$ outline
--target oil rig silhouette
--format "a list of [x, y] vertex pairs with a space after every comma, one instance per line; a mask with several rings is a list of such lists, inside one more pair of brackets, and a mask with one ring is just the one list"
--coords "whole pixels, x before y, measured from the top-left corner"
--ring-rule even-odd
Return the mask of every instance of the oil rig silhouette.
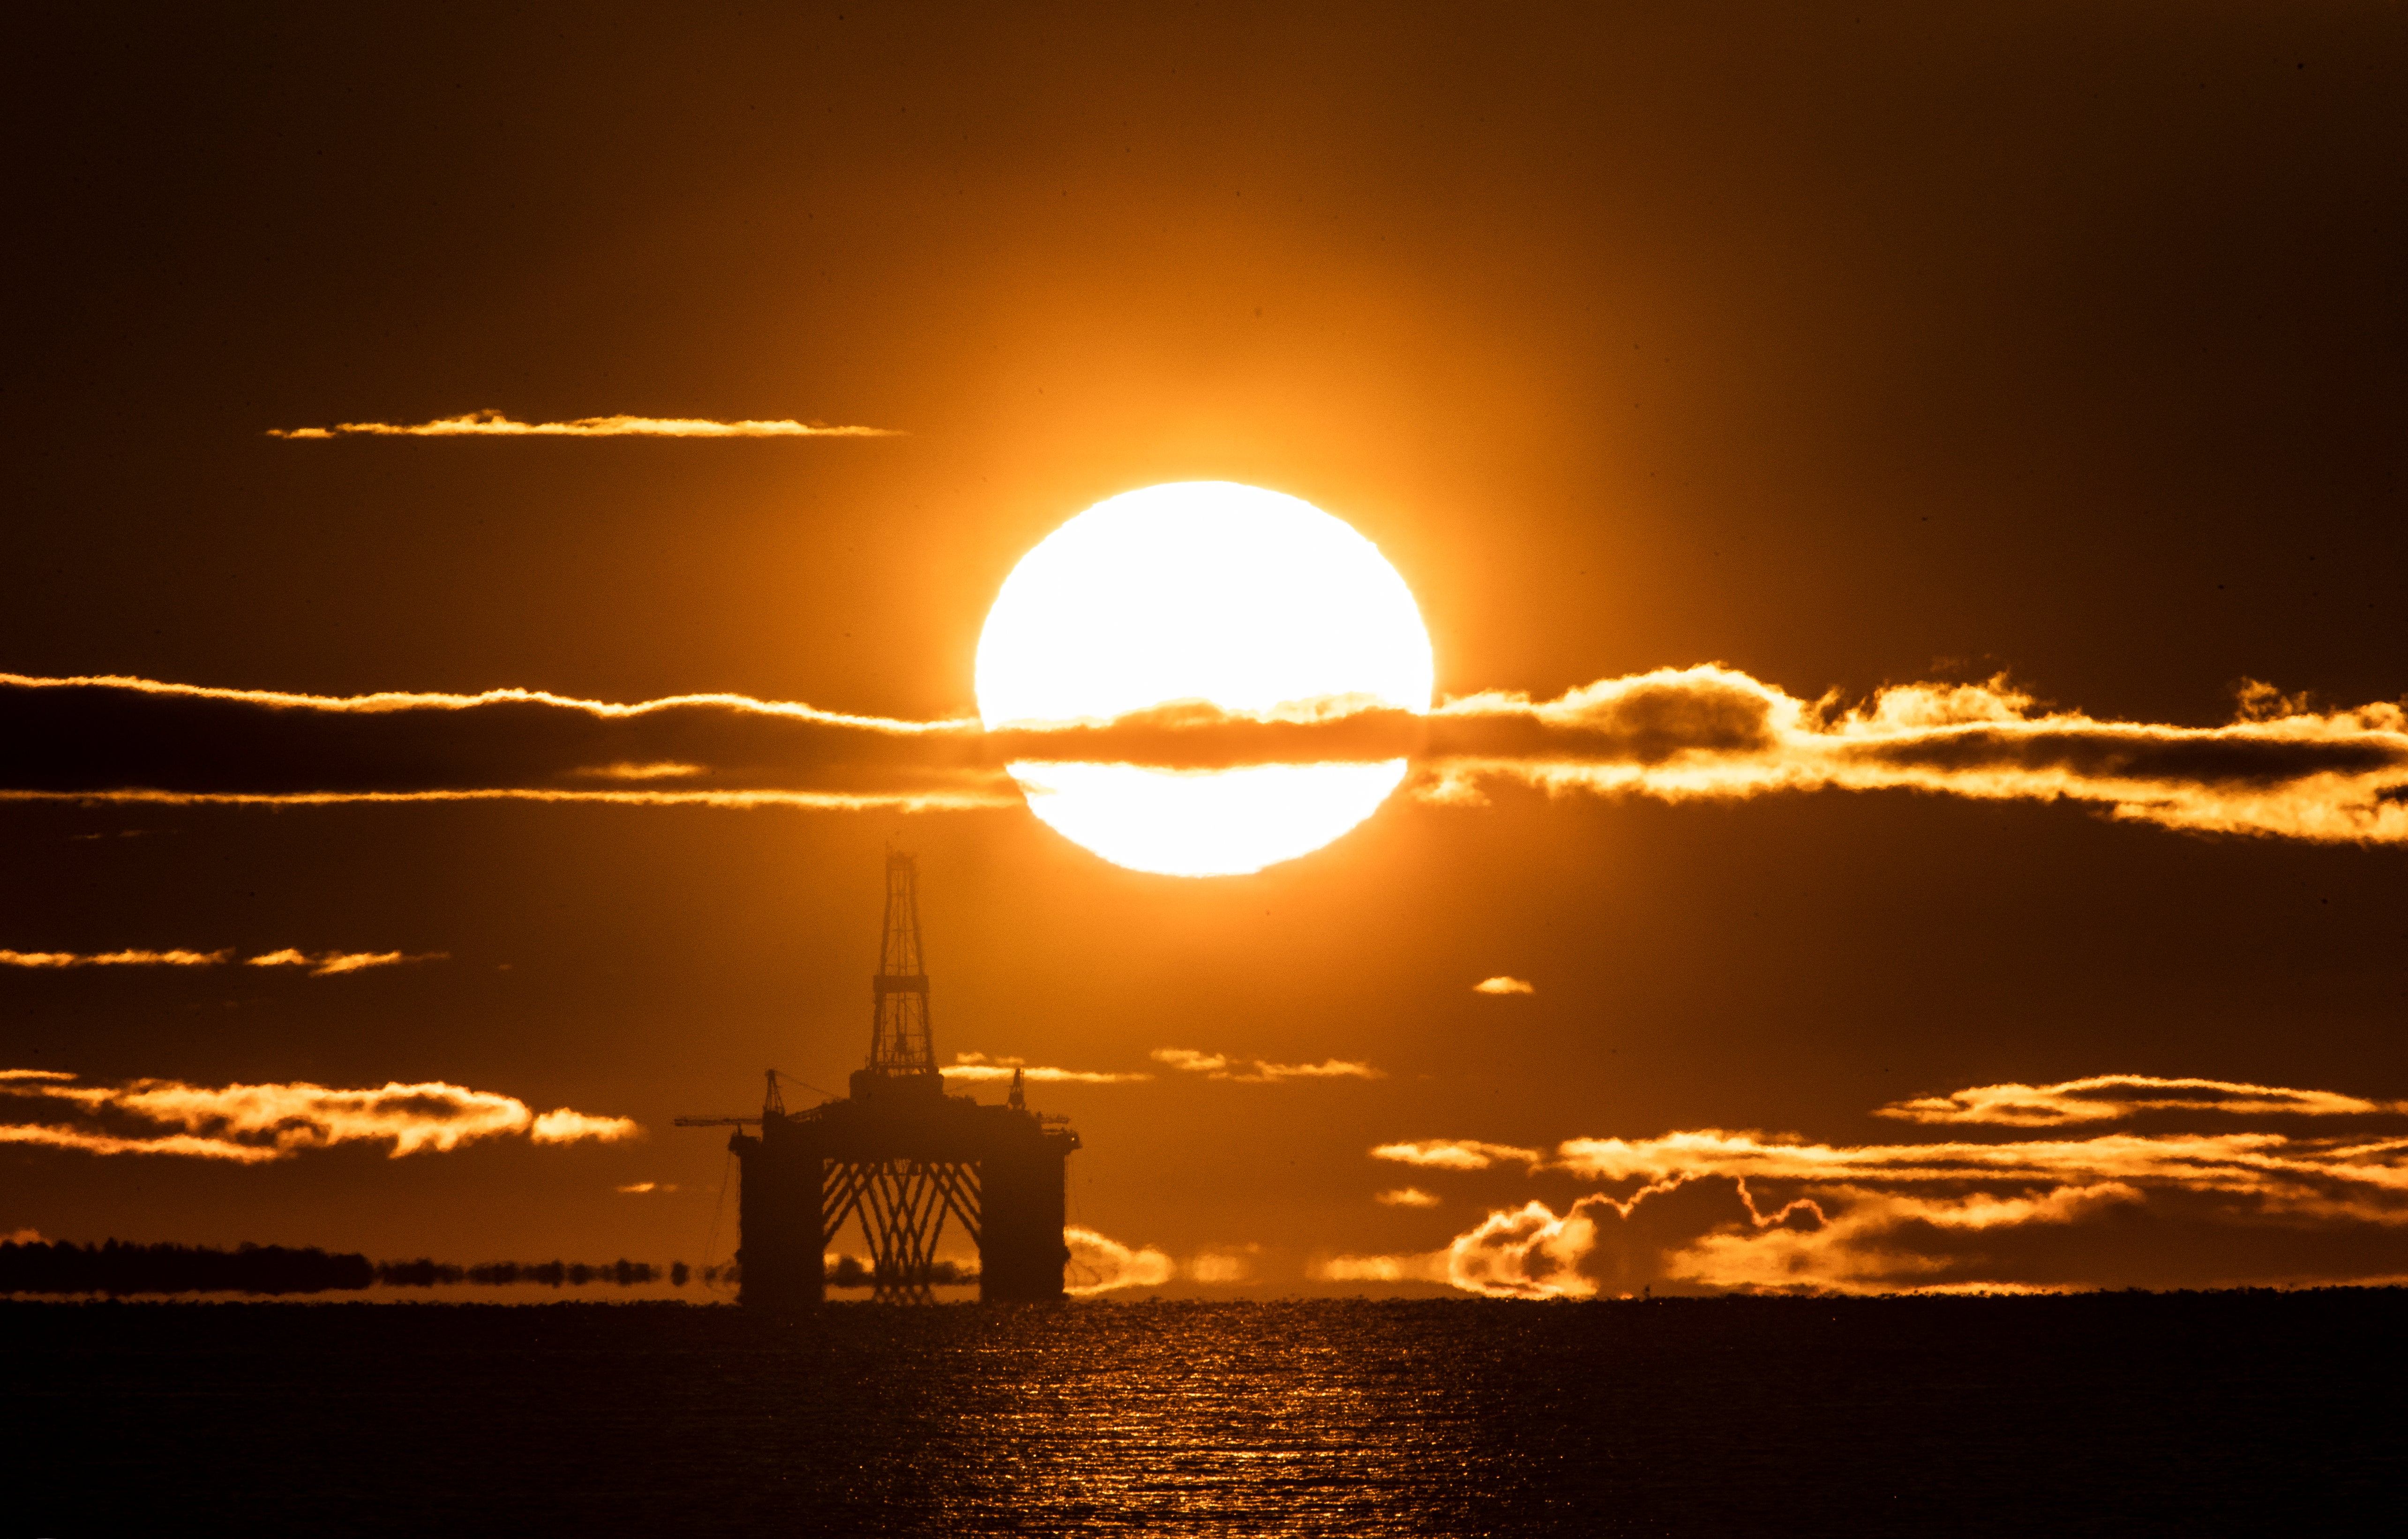
[[888, 851], [881, 967], [872, 980], [873, 1027], [867, 1065], [851, 1075], [850, 1094], [792, 1114], [785, 1109], [777, 1070], [767, 1071], [765, 1104], [758, 1118], [678, 1118], [678, 1126], [735, 1126], [729, 1147], [739, 1162], [738, 1250], [741, 1304], [782, 1309], [814, 1306], [825, 1301], [825, 1252], [849, 1221], [858, 1220], [867, 1240], [873, 1302], [931, 1303], [933, 1285], [953, 1275], [934, 1256], [948, 1221], [958, 1224], [978, 1247], [982, 1302], [1038, 1302], [1062, 1299], [1068, 1251], [1064, 1239], [1067, 1158], [1082, 1145], [1067, 1118], [1033, 1112], [1025, 1104], [1022, 1074], [1015, 1068], [1007, 1102], [997, 1106], [946, 1093], [932, 1050], [927, 976], [920, 937], [914, 856]]

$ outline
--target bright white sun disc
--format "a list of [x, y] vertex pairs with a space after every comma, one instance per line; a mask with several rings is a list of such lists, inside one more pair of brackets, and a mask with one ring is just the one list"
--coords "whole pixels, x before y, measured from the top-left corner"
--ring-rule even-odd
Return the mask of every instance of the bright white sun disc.
[[[1434, 673], [1429, 639], [1409, 589], [1375, 547], [1342, 521], [1297, 498], [1233, 482], [1161, 485], [1111, 498], [1071, 520], [1028, 553], [1009, 577], [988, 618], [977, 653], [976, 690], [985, 725], [1102, 720], [1175, 701], [1204, 700], [1236, 711], [1263, 712], [1285, 703], [1352, 694], [1418, 712], [1429, 706]], [[1317, 849], [1368, 818], [1403, 777], [1403, 760], [1385, 762], [1257, 766], [1202, 774], [1117, 765], [1015, 763], [1010, 768], [1039, 816], [1065, 835], [1119, 865], [1189, 876], [1245, 873]]]

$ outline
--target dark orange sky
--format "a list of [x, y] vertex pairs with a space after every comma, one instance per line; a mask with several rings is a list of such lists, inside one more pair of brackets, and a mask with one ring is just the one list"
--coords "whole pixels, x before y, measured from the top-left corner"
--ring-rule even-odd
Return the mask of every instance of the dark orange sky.
[[[670, 18], [643, 11], [42, 19], [22, 31], [12, 100], [8, 544], [0, 670], [322, 693], [530, 688], [613, 702], [719, 690], [896, 719], [965, 713], [984, 611], [1021, 553], [1098, 498], [1164, 480], [1232, 478], [1306, 497], [1378, 542], [1421, 602], [1444, 692], [1532, 691], [1716, 661], [1800, 696], [1994, 676], [2091, 718], [2214, 727], [2250, 678], [2342, 708], [2408, 695], [2402, 501], [2403, 21], [2372, 6], [1672, 7], [1054, 8], [1008, 14], [853, 5]], [[1458, 1138], [1525, 1147], [1722, 1128], [1841, 1147], [2021, 1133], [1873, 1118], [1901, 1098], [2122, 1074], [2408, 1098], [2398, 967], [2408, 943], [2400, 848], [2168, 833], [2071, 805], [1830, 791], [1702, 804], [1499, 791], [1484, 809], [1396, 803], [1328, 849], [1254, 876], [1188, 881], [1114, 869], [1014, 809], [923, 814], [520, 805], [229, 808], [30, 802], [1, 805], [0, 951], [444, 952], [337, 977], [248, 966], [0, 968], [0, 1064], [122, 1081], [449, 1083], [642, 1123], [640, 1142], [544, 1147], [513, 1138], [395, 1160], [360, 1145], [254, 1166], [25, 1147], [0, 1152], [0, 1233], [321, 1244], [384, 1255], [704, 1257], [724, 1151], [671, 1116], [747, 1109], [765, 1063], [835, 1088], [866, 1051], [883, 843], [920, 851], [937, 1048], [1156, 1078], [1034, 1093], [1077, 1120], [1072, 1218], [1130, 1246], [1246, 1255], [1256, 1290], [1303, 1292], [1330, 1255], [1427, 1255], [1498, 1211], [1631, 1191], [1592, 1170], [1452, 1172], [1370, 1159], [1375, 1145]], [[2349, 1184], [2342, 1218], [2302, 1218], [2303, 1200], [2121, 1177], [2135, 1195], [2027, 1224], [1948, 1279], [2151, 1284], [2408, 1275], [2396, 1215]], [[491, 409], [532, 421], [622, 413], [872, 424], [896, 437], [725, 441], [272, 440], [267, 430]], [[2396, 1137], [2400, 1117], [2157, 1110], [2051, 1133]], [[1367, 1062], [1386, 1077], [1247, 1084], [1183, 1076], [1148, 1055], [1168, 1047], [1276, 1062]], [[1979, 1190], [2037, 1201], [2072, 1178], [2060, 1170]], [[1721, 1207], [1660, 1241], [1675, 1250], [1736, 1221]], [[1808, 1188], [1758, 1176], [1767, 1214]], [[1439, 1206], [1374, 1204], [1412, 1184]]]

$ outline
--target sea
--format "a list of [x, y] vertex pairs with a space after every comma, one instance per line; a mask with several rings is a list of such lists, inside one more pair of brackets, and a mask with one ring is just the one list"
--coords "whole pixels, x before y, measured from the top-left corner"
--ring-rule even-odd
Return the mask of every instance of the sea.
[[2408, 1294], [2396, 1289], [2011, 1297], [1652, 1299], [1549, 1304], [1470, 1301], [1071, 1304], [1056, 1306], [834, 1304], [800, 1318], [677, 1303], [489, 1304], [0, 1303], [0, 1532], [7, 1534], [893, 1535], [1135, 1533], [1175, 1535], [2307, 1535], [2408, 1532], [2408, 1402], [2400, 1377]]

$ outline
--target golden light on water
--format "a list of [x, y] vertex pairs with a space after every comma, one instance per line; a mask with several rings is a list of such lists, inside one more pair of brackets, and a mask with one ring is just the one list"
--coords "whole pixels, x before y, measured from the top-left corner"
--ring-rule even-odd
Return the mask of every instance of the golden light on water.
[[[1234, 711], [1266, 713], [1290, 703], [1350, 694], [1420, 712], [1430, 703], [1434, 673], [1429, 639], [1410, 590], [1376, 547], [1340, 520], [1295, 497], [1226, 481], [1164, 484], [1113, 497], [1072, 519], [1029, 552], [1004, 583], [979, 643], [975, 686], [984, 724], [1097, 720], [1175, 702], [1202, 701]], [[1247, 873], [1319, 848], [1368, 818], [1403, 778], [1404, 760], [1379, 762], [1256, 766], [1209, 772], [1179, 772], [1116, 764], [1015, 762], [1010, 768], [1039, 817], [1066, 836], [1116, 864], [1145, 871], [1194, 876]]]

